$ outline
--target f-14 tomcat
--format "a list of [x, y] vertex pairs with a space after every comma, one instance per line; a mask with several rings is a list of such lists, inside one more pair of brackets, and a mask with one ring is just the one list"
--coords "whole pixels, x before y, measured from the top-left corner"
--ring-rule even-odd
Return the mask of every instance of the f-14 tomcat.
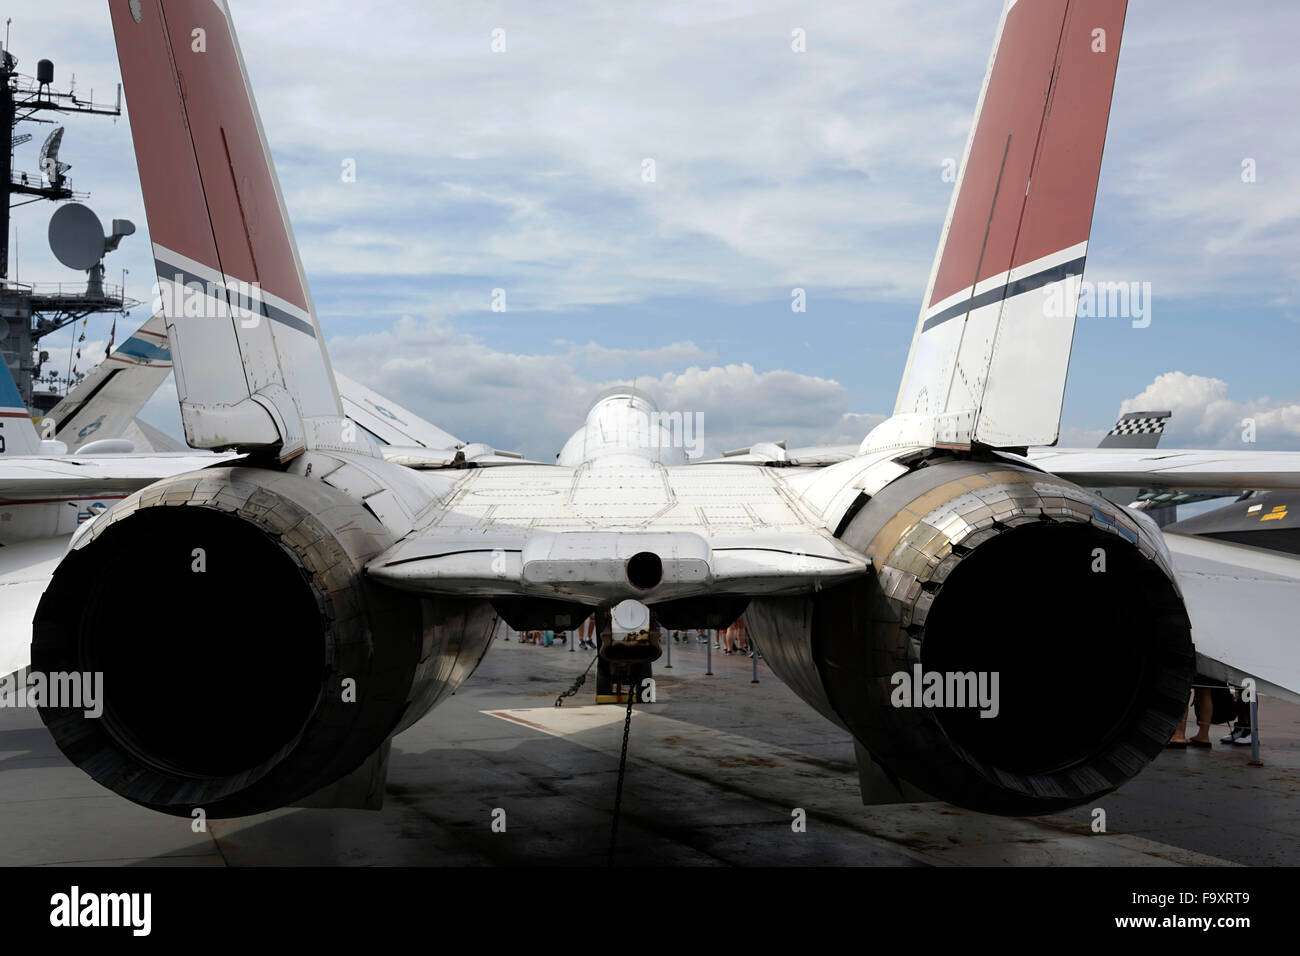
[[[377, 452], [346, 420], [225, 0], [110, 0], [187, 441], [195, 448], [238, 452], [238, 459], [152, 483], [79, 528], [34, 614], [30, 664], [36, 672], [104, 672], [104, 717], [46, 707], [41, 715], [62, 752], [100, 783], [132, 801], [167, 813], [236, 816], [304, 802], [364, 767], [475, 670], [500, 616], [516, 627], [567, 627], [629, 598], [644, 603], [669, 627], [717, 626], [742, 614], [774, 672], [810, 705], [853, 736], [861, 754], [898, 782], [963, 807], [1001, 814], [1038, 814], [1092, 801], [1132, 778], [1159, 752], [1185, 714], [1193, 670], [1257, 679], [1260, 692], [1294, 697], [1300, 688], [1289, 617], [1300, 573], [1241, 554], [1253, 549], [1206, 541], [1186, 565], [1150, 520], [1082, 488], [1297, 488], [1300, 456], [1280, 453], [1164, 452], [1128, 448], [1031, 453], [1057, 440], [1076, 309], [1045, 309], [1049, 291], [1072, 303], [1080, 290], [1126, 5], [1125, 0], [1007, 0], [892, 416], [851, 448], [788, 449], [767, 442], [718, 461], [685, 461], [644, 397], [627, 390], [603, 398], [552, 465], [457, 449]], [[1001, 702], [992, 720], [973, 709], [894, 706], [895, 674], [923, 672], [999, 674]], [[1061, 715], [1086, 699], [1086, 718], [1066, 722]], [[121, 605], [147, 581], [147, 605]]]

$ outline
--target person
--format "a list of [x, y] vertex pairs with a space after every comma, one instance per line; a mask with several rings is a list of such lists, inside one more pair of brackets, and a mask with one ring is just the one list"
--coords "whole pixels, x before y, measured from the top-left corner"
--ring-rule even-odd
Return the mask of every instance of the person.
[[740, 646], [740, 652], [751, 658], [755, 657], [756, 651], [753, 644], [750, 639], [744, 617], [743, 615], [737, 619], [733, 626]]
[[1253, 743], [1250, 703], [1243, 699], [1244, 695], [1241, 689], [1236, 690], [1236, 719], [1235, 724], [1227, 735], [1221, 738], [1220, 742], [1224, 744], [1243, 745], [1249, 746]]
[[595, 642], [593, 639], [595, 631], [595, 615], [592, 615], [581, 624], [576, 632], [579, 639], [578, 647], [582, 649], [595, 649]]
[[[1174, 748], [1187, 748], [1212, 749], [1213, 744], [1210, 738], [1210, 727], [1214, 721], [1215, 699], [1215, 692], [1227, 687], [1225, 682], [1197, 673], [1193, 677], [1192, 699], [1198, 730], [1194, 737], [1187, 737], [1186, 732], [1188, 720], [1186, 715], [1166, 746]], [[1218, 722], [1226, 722], [1223, 718]]]

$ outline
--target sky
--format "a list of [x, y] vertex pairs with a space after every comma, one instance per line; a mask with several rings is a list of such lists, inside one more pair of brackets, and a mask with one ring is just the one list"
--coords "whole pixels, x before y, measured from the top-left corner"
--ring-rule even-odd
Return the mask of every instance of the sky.
[[[550, 460], [601, 388], [634, 380], [666, 409], [699, 415], [709, 453], [765, 441], [855, 443], [891, 412], [952, 188], [942, 173], [963, 151], [1000, 12], [1000, 0], [933, 2], [497, 2], [229, 2], [334, 366], [460, 437]], [[1059, 444], [1094, 445], [1122, 411], [1172, 409], [1165, 447], [1243, 447], [1243, 419], [1253, 419], [1255, 448], [1300, 449], [1300, 255], [1300, 124], [1294, 123], [1300, 70], [1292, 48], [1300, 11], [1290, 0], [1239, 5], [1210, 0], [1129, 4], [1085, 278], [1150, 284], [1150, 324], [1094, 316], [1078, 319]], [[148, 317], [153, 273], [128, 121], [69, 116], [61, 155], [101, 219], [132, 218], [141, 229], [106, 260], [109, 277], [145, 303], [119, 328], [118, 339]], [[104, 0], [14, 7], [10, 47], [27, 73], [42, 56], [56, 61], [56, 85], [112, 101], [120, 75]], [[46, 249], [47, 203], [15, 211], [16, 277], [24, 281], [75, 281]], [[174, 389], [164, 384], [141, 417], [179, 436]], [[111, 318], [95, 317], [86, 330], [82, 367], [101, 356]], [[16, 154], [18, 168], [34, 171], [42, 131]], [[55, 367], [66, 367], [68, 335], [46, 339]], [[791, 312], [793, 289], [804, 289], [806, 313]], [[806, 52], [792, 50], [793, 30], [803, 30]]]

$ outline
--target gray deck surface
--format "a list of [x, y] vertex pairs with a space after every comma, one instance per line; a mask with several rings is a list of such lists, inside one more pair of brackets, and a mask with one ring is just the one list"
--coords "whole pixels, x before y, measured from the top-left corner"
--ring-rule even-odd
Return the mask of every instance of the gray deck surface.
[[[1136, 779], [1098, 803], [1107, 814], [1107, 833], [1090, 832], [1091, 807], [1037, 820], [991, 817], [936, 803], [864, 807], [859, 799], [852, 744], [845, 734], [805, 706], [760, 663], [760, 684], [750, 684], [750, 659], [713, 653], [714, 677], [704, 676], [704, 647], [673, 645], [673, 670], [656, 665], [658, 701], [635, 712], [619, 842], [619, 863], [663, 865], [1296, 865], [1300, 853], [1300, 707], [1264, 699], [1261, 710], [1264, 768], [1248, 767], [1249, 748], [1217, 746], [1213, 751], [1167, 751]], [[394, 741], [385, 808], [381, 811], [286, 809], [241, 820], [209, 821], [207, 833], [193, 833], [190, 821], [141, 809], [102, 789], [61, 757], [34, 711], [0, 709], [0, 865], [407, 865], [604, 864], [624, 717], [621, 707], [594, 705], [594, 672], [580, 694], [557, 711], [553, 700], [589, 662], [592, 653], [497, 641], [477, 672], [459, 693]], [[806, 833], [791, 830], [795, 810], [806, 813]], [[504, 811], [505, 833], [491, 829], [495, 810]]]

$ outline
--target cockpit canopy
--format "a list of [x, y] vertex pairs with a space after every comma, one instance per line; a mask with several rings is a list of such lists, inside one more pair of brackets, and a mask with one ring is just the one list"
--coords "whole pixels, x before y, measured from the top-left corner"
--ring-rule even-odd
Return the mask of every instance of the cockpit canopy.
[[583, 425], [566, 442], [557, 459], [557, 464], [569, 467], [614, 456], [639, 458], [664, 465], [677, 465], [687, 462], [685, 429], [687, 425], [681, 412], [662, 413], [652, 398], [639, 389], [625, 385], [607, 389], [597, 397]]

